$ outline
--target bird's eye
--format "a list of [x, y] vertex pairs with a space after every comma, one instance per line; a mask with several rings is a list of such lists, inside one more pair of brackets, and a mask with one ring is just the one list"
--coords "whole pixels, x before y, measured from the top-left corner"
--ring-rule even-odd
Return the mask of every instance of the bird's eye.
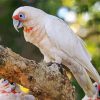
[[21, 14], [20, 17], [23, 17]]
[[21, 19], [25, 19], [25, 15], [22, 13], [20, 13], [19, 16]]

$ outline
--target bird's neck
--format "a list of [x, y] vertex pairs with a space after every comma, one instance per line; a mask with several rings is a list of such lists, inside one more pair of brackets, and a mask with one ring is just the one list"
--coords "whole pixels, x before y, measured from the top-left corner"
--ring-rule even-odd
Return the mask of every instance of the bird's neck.
[[29, 21], [28, 21], [24, 23], [24, 32], [30, 33], [31, 31], [35, 31], [33, 32], [38, 33], [36, 32], [39, 28], [40, 29], [44, 26], [44, 22], [43, 24], [42, 20], [40, 21], [36, 19], [35, 21], [34, 19]]
[[32, 21], [28, 23], [27, 24], [24, 28], [24, 34], [25, 40], [36, 45], [36, 46], [41, 42], [45, 35], [45, 29], [44, 24], [37, 21]]

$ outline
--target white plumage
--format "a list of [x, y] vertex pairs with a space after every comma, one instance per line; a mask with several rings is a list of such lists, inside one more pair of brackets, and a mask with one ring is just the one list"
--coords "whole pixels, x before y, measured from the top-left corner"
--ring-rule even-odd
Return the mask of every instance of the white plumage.
[[[16, 10], [15, 11], [13, 15], [13, 20], [17, 20], [18, 24], [19, 22], [23, 24], [24, 30], [24, 36], [26, 41], [31, 43], [37, 46], [40, 50], [44, 56], [44, 61], [49, 62], [55, 62], [61, 64], [61, 63], [63, 64], [70, 69], [73, 74], [80, 85], [83, 89], [85, 93], [89, 96], [93, 96], [96, 92], [91, 80], [89, 77], [89, 76], [95, 81], [99, 83], [100, 83], [99, 78], [100, 80], [100, 77], [98, 73], [91, 63], [91, 58], [86, 49], [85, 48], [83, 40], [82, 40], [75, 34], [73, 32], [66, 23], [62, 20], [54, 16], [50, 15], [39, 9], [32, 7], [25, 6], [21, 7]], [[18, 26], [14, 23], [14, 27], [17, 28], [19, 28], [20, 27], [20, 23]], [[18, 17], [20, 14], [21, 13], [25, 16], [22, 18]]]
[[16, 83], [16, 85], [14, 84], [10, 84], [9, 81], [2, 79], [0, 79], [0, 100], [35, 100], [34, 96], [27, 94], [23, 93], [19, 88]]

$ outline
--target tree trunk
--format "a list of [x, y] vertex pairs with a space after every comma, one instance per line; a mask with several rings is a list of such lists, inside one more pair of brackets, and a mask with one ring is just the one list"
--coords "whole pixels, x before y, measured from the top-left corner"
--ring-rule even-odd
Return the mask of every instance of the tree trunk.
[[38, 63], [34, 62], [36, 61], [26, 59], [15, 53], [8, 48], [3, 48], [5, 47], [0, 46], [0, 76], [10, 81], [10, 82], [14, 82], [23, 85], [25, 87], [29, 88], [33, 95], [40, 100], [75, 100], [75, 93], [74, 89], [71, 84], [67, 77], [66, 76], [61, 74], [59, 70], [59, 68], [56, 64], [52, 64], [54, 65], [48, 67], [44, 62]]

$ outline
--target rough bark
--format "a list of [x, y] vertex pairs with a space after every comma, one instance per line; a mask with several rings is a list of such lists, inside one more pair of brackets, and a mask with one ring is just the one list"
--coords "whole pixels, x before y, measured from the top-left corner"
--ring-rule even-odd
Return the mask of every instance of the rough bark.
[[54, 64], [52, 66], [48, 67], [44, 62], [38, 63], [34, 62], [36, 61], [26, 59], [15, 53], [11, 50], [9, 48], [5, 48], [1, 46], [0, 47], [0, 76], [10, 81], [11, 82], [15, 82], [24, 86], [25, 87], [29, 88], [33, 95], [40, 100], [75, 100], [74, 89], [71, 84], [67, 77], [66, 77], [60, 73], [58, 66]]

